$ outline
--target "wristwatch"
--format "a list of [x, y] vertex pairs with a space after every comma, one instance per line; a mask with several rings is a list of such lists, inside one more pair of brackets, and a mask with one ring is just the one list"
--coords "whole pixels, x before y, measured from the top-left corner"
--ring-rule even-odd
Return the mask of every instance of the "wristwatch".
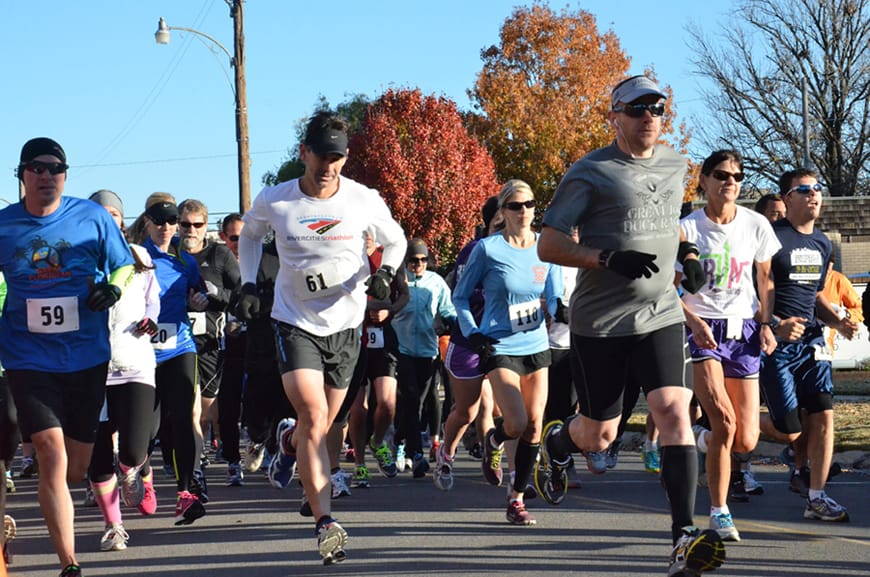
[[775, 316], [771, 316], [771, 320], [768, 321], [761, 324], [769, 326], [772, 330], [776, 330], [780, 323], [781, 319]]
[[609, 249], [605, 249], [600, 252], [598, 262], [600, 268], [603, 269], [608, 268], [609, 260], [613, 253], [613, 251]]

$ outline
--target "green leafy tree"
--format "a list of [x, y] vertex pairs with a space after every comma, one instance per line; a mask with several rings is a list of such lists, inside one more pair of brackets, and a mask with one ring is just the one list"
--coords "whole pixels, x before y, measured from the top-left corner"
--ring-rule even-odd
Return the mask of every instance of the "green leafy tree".
[[351, 137], [349, 158], [343, 173], [358, 181], [379, 190], [397, 220], [403, 227], [408, 237], [422, 237], [444, 265], [453, 262], [459, 249], [472, 238], [476, 225], [480, 220], [480, 207], [487, 198], [498, 192], [499, 187], [492, 158], [481, 144], [467, 132], [454, 102], [444, 97], [424, 96], [420, 90], [396, 90], [390, 89], [370, 106], [359, 131]]

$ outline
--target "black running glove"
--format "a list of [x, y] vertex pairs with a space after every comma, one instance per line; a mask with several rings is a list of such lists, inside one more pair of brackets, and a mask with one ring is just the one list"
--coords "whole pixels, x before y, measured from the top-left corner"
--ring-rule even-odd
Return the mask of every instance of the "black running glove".
[[696, 259], [686, 259], [683, 263], [683, 278], [681, 282], [682, 286], [690, 293], [695, 294], [704, 284], [706, 280], [706, 276], [702, 268], [700, 261]]
[[158, 334], [158, 327], [157, 323], [153, 320], [145, 316], [140, 322], [136, 324], [135, 329], [136, 333], [141, 334], [145, 334], [152, 337]]
[[246, 321], [250, 320], [259, 313], [260, 307], [260, 300], [257, 293], [257, 286], [253, 283], [245, 283], [241, 289], [236, 309], [235, 315], [239, 320]]
[[644, 253], [632, 250], [625, 251], [615, 251], [609, 254], [602, 253], [604, 264], [606, 268], [625, 277], [632, 279], [637, 279], [641, 277], [650, 278], [653, 273], [659, 272], [659, 267], [653, 262], [656, 258], [656, 254]]
[[97, 312], [102, 312], [107, 310], [113, 306], [121, 297], [121, 289], [115, 285], [106, 282], [92, 285], [86, 300], [86, 306], [91, 310]]
[[367, 287], [366, 294], [379, 301], [387, 300], [390, 295], [390, 284], [393, 279], [393, 272], [389, 267], [381, 266], [374, 274], [369, 277], [365, 283]]
[[488, 336], [480, 332], [476, 332], [471, 334], [467, 339], [479, 357], [478, 367], [482, 367], [484, 365], [491, 355], [495, 353], [495, 349], [494, 345], [499, 343], [499, 340]]
[[556, 323], [557, 322], [565, 324], [569, 324], [569, 314], [570, 310], [569, 307], [564, 304], [561, 298], [557, 298], [556, 310], [553, 319]]

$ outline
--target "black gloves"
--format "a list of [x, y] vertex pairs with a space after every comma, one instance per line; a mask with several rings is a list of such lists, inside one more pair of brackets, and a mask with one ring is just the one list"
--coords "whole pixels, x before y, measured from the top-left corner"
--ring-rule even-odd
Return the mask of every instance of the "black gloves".
[[86, 306], [91, 310], [97, 312], [102, 312], [107, 310], [113, 306], [121, 297], [121, 288], [107, 282], [103, 283], [92, 285], [86, 300]]
[[698, 259], [687, 259], [688, 255], [692, 254], [699, 256], [700, 252], [697, 246], [693, 243], [686, 241], [682, 241], [679, 245], [677, 259], [683, 268], [683, 279], [681, 282], [682, 286], [689, 292], [694, 294], [702, 287], [706, 280], [706, 276]]
[[706, 281], [706, 276], [702, 268], [700, 261], [696, 259], [687, 259], [683, 264], [683, 277], [681, 284], [688, 292], [694, 294], [703, 286]]
[[641, 277], [650, 278], [653, 273], [659, 272], [659, 268], [653, 262], [656, 258], [655, 254], [644, 253], [632, 250], [625, 251], [602, 251], [599, 263], [605, 268], [631, 279], [636, 279]]
[[556, 323], [557, 322], [565, 324], [569, 324], [569, 315], [570, 311], [569, 307], [564, 304], [561, 298], [557, 298], [556, 310], [553, 319]]
[[474, 332], [467, 338], [472, 347], [479, 356], [479, 361], [478, 366], [482, 367], [489, 358], [495, 351], [494, 345], [499, 343], [499, 340], [488, 336], [480, 332]]
[[253, 283], [246, 283], [242, 286], [236, 309], [235, 315], [239, 320], [246, 321], [250, 320], [259, 313], [260, 307], [260, 300], [257, 293], [257, 286]]
[[152, 337], [156, 335], [158, 331], [158, 327], [157, 323], [153, 320], [145, 316], [140, 322], [136, 324], [135, 331], [139, 334], [145, 334]]
[[369, 277], [365, 283], [367, 287], [366, 294], [380, 301], [387, 300], [390, 295], [390, 284], [393, 278], [393, 272], [389, 266], [381, 266], [374, 274]]

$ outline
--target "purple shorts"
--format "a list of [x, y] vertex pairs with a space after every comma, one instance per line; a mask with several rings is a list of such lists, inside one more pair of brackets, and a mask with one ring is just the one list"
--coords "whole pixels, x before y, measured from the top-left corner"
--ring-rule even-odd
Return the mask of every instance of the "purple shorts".
[[726, 339], [727, 319], [702, 319], [710, 326], [714, 338], [718, 344], [718, 349], [700, 349], [693, 340], [691, 331], [686, 328], [690, 352], [693, 362], [698, 362], [709, 359], [716, 360], [722, 364], [724, 376], [730, 378], [757, 378], [760, 368], [760, 332], [758, 323], [752, 319], [743, 319], [741, 337], [737, 339]]
[[453, 378], [460, 380], [471, 380], [481, 378], [485, 375], [478, 367], [479, 361], [479, 357], [477, 353], [470, 349], [451, 341], [448, 345], [445, 362], [445, 367]]

